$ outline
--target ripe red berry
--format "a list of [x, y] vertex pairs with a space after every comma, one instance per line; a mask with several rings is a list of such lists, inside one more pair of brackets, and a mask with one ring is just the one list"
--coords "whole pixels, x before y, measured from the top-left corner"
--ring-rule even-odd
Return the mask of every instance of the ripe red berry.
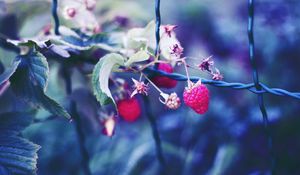
[[195, 83], [197, 84], [193, 84], [189, 87], [188, 87], [184, 90], [183, 97], [184, 103], [191, 108], [197, 113], [199, 114], [203, 114], [207, 112], [209, 105], [209, 99], [210, 99], [209, 95], [209, 91], [205, 85], [200, 82]]
[[[156, 76], [152, 78], [151, 77], [152, 82], [157, 86], [163, 88], [173, 88], [177, 85], [177, 81], [167, 77], [163, 76]], [[164, 63], [159, 63], [158, 67], [158, 71], [159, 70], [169, 73], [173, 73], [173, 68], [170, 64]]]
[[121, 100], [117, 102], [117, 106], [119, 114], [125, 121], [132, 122], [136, 121], [140, 116], [141, 112], [141, 108], [139, 103], [137, 99], [138, 98], [132, 97], [134, 98], [128, 98]]

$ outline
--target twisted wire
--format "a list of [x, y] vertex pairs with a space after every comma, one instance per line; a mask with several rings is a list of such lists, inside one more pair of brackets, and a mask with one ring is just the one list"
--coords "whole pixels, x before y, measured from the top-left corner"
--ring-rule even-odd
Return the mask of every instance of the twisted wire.
[[[264, 127], [266, 131], [268, 138], [268, 144], [271, 156], [271, 169], [272, 175], [275, 162], [273, 154], [272, 138], [269, 126], [269, 122], [267, 112], [264, 103], [263, 94], [267, 93], [279, 96], [285, 96], [294, 98], [300, 100], [300, 92], [291, 92], [284, 89], [276, 88], [271, 88], [259, 81], [259, 78], [257, 69], [257, 65], [255, 57], [254, 44], [253, 30], [254, 14], [254, 0], [248, 0], [248, 28], [249, 50], [249, 55], [252, 68], [253, 72], [253, 83], [248, 83], [232, 82], [209, 80], [198, 77], [190, 77], [190, 80], [195, 82], [201, 79], [202, 83], [211, 85], [217, 87], [231, 88], [234, 89], [241, 90], [245, 89], [253, 93], [257, 94], [258, 98], [258, 104], [260, 108], [263, 118]], [[160, 8], [160, 0], [155, 0], [156, 27], [155, 32], [156, 42], [155, 55], [159, 55], [160, 30], [161, 21]], [[187, 77], [184, 75], [176, 73], [168, 73], [158, 70], [154, 67], [155, 68], [149, 68], [144, 69], [144, 72], [152, 75], [156, 75], [154, 74], [165, 76], [174, 79], [178, 81], [186, 81]], [[59, 19], [57, 13], [57, 0], [53, 0], [52, 7], [52, 14], [54, 19], [55, 25], [55, 34], [59, 36]], [[162, 155], [162, 151], [158, 143], [157, 151], [158, 155]], [[155, 141], [160, 143], [160, 138], [156, 136]], [[157, 128], [153, 128], [151, 129], [157, 130]]]
[[[267, 93], [279, 96], [286, 96], [298, 99], [300, 100], [300, 92], [291, 92], [283, 89], [277, 88], [271, 88], [260, 82], [259, 83], [261, 89], [259, 90], [256, 89], [254, 83], [250, 83], [230, 82], [222, 81], [210, 80], [198, 77], [193, 76], [189, 79], [194, 82], [195, 82], [201, 79], [202, 83], [211, 85], [216, 87], [220, 87], [229, 88], [240, 90], [245, 89], [256, 94], [262, 94]], [[165, 76], [178, 81], [187, 81], [187, 77], [184, 75], [177, 73], [168, 73], [160, 70], [156, 70], [153, 68], [148, 67], [143, 71], [146, 73], [160, 75]]]
[[57, 35], [61, 34], [59, 32], [59, 27], [60, 23], [59, 25], [59, 20], [57, 12], [58, 0], [53, 0], [52, 5], [52, 14], [54, 21], [54, 31], [56, 35]]
[[[156, 122], [156, 120], [154, 116], [152, 116], [151, 112], [148, 107], [147, 109], [146, 107], [147, 113], [147, 117], [151, 125], [152, 134], [155, 142], [156, 156], [159, 162], [160, 166], [160, 174], [166, 174], [166, 163], [163, 152], [162, 145], [162, 141], [159, 134], [158, 128]], [[160, 0], [155, 0], [155, 11], [156, 19], [155, 34], [156, 42], [155, 55], [159, 60], [159, 52], [160, 32], [161, 19], [160, 10]], [[145, 102], [149, 104], [147, 105], [150, 105], [149, 100], [146, 98], [144, 98]], [[155, 64], [154, 67], [155, 70], [157, 70], [158, 66], [158, 64]]]
[[160, 28], [161, 22], [160, 7], [160, 0], [156, 0], [155, 3], [155, 8], [156, 22], [156, 26], [155, 33], [156, 41], [155, 56], [158, 56], [159, 54], [159, 50], [160, 34]]
[[[261, 91], [262, 87], [259, 81], [259, 78], [257, 69], [257, 65], [255, 57], [254, 37], [253, 33], [254, 17], [254, 0], [248, 0], [248, 29], [249, 49], [249, 55], [253, 73], [253, 79], [255, 87], [257, 91]], [[263, 94], [257, 94], [258, 98], [258, 104], [263, 118], [263, 122], [265, 131], [268, 141], [268, 146], [270, 158], [270, 166], [271, 174], [274, 174], [274, 161], [275, 163], [273, 152], [273, 142], [270, 128], [269, 123], [268, 115], [265, 107], [264, 102]]]

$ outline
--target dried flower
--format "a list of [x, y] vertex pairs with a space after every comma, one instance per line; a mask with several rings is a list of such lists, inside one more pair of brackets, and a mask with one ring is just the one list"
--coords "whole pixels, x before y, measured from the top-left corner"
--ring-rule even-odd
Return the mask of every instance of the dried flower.
[[216, 68], [214, 73], [212, 73], [213, 77], [211, 78], [214, 80], [222, 80], [223, 79], [223, 75], [220, 73], [219, 69]]
[[132, 78], [132, 80], [134, 83], [134, 90], [131, 95], [131, 99], [134, 95], [139, 94], [148, 95], [148, 91], [149, 87], [148, 89], [148, 84], [143, 83], [145, 82], [138, 81]]
[[170, 37], [171, 37], [171, 33], [173, 32], [176, 27], [177, 29], [177, 25], [165, 25], [164, 27], [163, 25], [164, 32]]
[[201, 69], [199, 70], [211, 72], [211, 68], [214, 64], [214, 61], [210, 59], [212, 58], [210, 57], [203, 59], [202, 62], [197, 66]]
[[169, 94], [171, 95], [163, 93], [159, 94], [163, 97], [164, 100], [159, 99], [161, 103], [164, 103], [162, 104], [166, 105], [167, 108], [175, 110], [175, 109], [179, 108], [181, 104], [180, 99], [174, 91], [173, 93]]
[[74, 28], [78, 28], [83, 32], [84, 32], [89, 35], [93, 34], [98, 32], [100, 28], [98, 27], [99, 23], [95, 15], [92, 11], [92, 10], [96, 5], [96, 1], [94, 0], [62, 0], [59, 8], [61, 13], [63, 14], [64, 18], [70, 20], [70, 22]]
[[92, 11], [96, 6], [96, 0], [84, 0], [85, 5], [87, 10]]
[[179, 57], [183, 54], [183, 50], [184, 50], [179, 44], [175, 44], [170, 48], [171, 50], [171, 54], [175, 56], [181, 58]]

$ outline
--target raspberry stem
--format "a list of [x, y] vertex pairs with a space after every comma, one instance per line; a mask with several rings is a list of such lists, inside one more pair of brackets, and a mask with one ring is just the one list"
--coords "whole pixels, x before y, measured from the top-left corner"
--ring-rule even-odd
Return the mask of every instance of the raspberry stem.
[[191, 87], [192, 86], [192, 82], [191, 84], [189, 73], [187, 67], [188, 67], [186, 62], [184, 57], [183, 59], [182, 57], [181, 62], [183, 63], [185, 70], [187, 78], [188, 87]]
[[160, 94], [166, 94], [160, 90], [145, 74], [142, 73], [140, 74], [144, 74], [142, 75], [146, 78], [144, 79], [148, 79], [147, 80], [156, 90], [160, 92]]

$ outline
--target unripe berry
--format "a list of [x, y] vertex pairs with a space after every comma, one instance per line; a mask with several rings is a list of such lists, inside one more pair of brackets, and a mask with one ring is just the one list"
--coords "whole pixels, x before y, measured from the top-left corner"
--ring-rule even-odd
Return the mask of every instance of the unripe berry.
[[70, 8], [66, 9], [66, 10], [68, 17], [73, 18], [76, 14], [76, 9], [74, 8]]
[[165, 103], [165, 104], [169, 109], [173, 109], [174, 110], [180, 107], [181, 101], [180, 103], [180, 98], [178, 97], [176, 93], [171, 93], [167, 99]]
[[162, 92], [160, 95], [163, 99], [159, 98], [160, 102], [164, 104], [168, 109], [170, 109], [174, 110], [179, 108], [181, 104], [180, 98], [179, 98], [175, 92], [171, 93], [172, 94], [167, 94]]

